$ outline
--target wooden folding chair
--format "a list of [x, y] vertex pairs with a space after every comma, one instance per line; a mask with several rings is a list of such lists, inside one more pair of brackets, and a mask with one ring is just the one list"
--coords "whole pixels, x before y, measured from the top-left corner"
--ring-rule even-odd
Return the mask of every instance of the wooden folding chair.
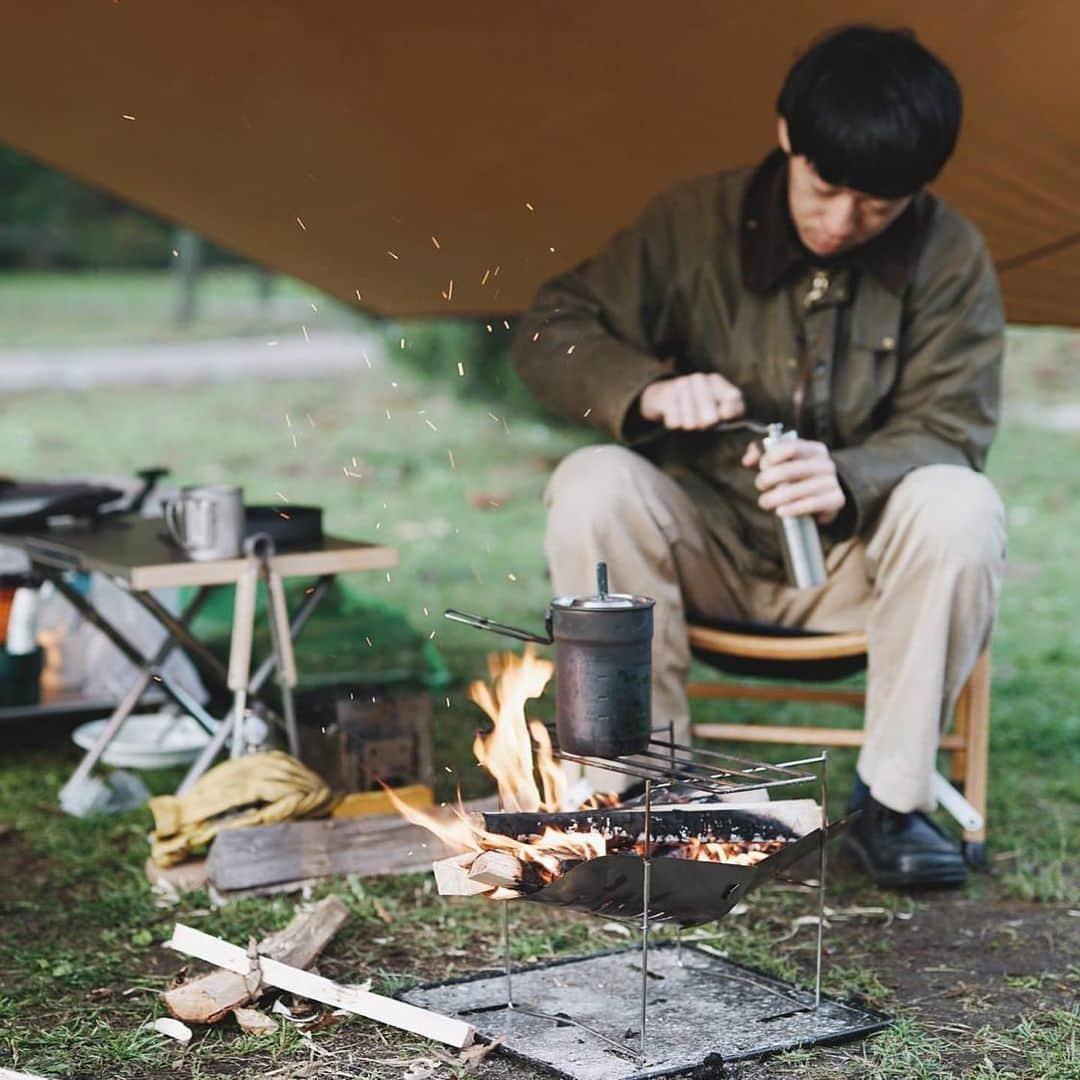
[[[780, 685], [715, 682], [691, 682], [687, 689], [691, 699], [747, 699], [842, 704], [864, 709], [865, 692], [858, 690], [799, 685], [835, 681], [867, 667], [867, 640], [862, 632], [825, 633], [758, 624], [721, 622], [708, 625], [694, 624], [689, 627], [690, 646], [697, 660], [730, 674], [780, 680]], [[965, 858], [973, 865], [986, 864], [985, 829], [990, 709], [990, 665], [988, 648], [981, 654], [958, 699], [952, 729], [942, 734], [939, 747], [950, 754], [949, 779], [963, 787], [964, 796], [984, 818], [983, 828], [963, 832]], [[691, 728], [697, 738], [730, 742], [787, 744], [832, 747], [860, 747], [865, 736], [862, 729], [763, 724], [699, 723]]]

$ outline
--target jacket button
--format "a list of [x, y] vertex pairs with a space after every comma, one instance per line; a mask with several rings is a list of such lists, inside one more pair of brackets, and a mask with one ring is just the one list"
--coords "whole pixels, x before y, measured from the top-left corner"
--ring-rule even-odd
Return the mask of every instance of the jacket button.
[[890, 350], [894, 348], [896, 343], [894, 337], [887, 336], [882, 339], [881, 345], [883, 349]]
[[786, 361], [787, 366], [792, 369], [796, 367], [798, 363], [797, 358], [793, 357], [789, 357]]

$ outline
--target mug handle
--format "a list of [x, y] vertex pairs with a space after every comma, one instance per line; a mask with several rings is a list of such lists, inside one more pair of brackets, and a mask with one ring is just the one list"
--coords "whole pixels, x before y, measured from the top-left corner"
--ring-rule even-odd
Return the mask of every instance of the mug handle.
[[174, 542], [183, 550], [187, 550], [183, 537], [184, 523], [183, 507], [181, 499], [177, 498], [164, 504], [163, 515], [167, 530]]

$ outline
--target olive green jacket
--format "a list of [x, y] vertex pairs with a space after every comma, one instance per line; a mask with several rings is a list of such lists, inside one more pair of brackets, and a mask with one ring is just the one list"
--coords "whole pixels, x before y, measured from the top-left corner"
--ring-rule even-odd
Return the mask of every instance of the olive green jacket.
[[686, 182], [654, 198], [635, 224], [619, 232], [601, 254], [545, 284], [519, 325], [513, 348], [520, 376], [544, 405], [565, 416], [591, 424], [642, 453], [680, 481], [701, 508], [711, 532], [744, 572], [779, 580], [783, 573], [774, 515], [758, 508], [753, 473], [738, 462], [752, 437], [745, 432], [672, 432], [642, 420], [637, 403], [644, 388], [657, 379], [699, 371], [720, 373], [743, 391], [748, 419], [778, 421], [830, 446], [848, 504], [825, 532], [826, 544], [869, 530], [894, 485], [911, 469], [940, 462], [982, 469], [998, 420], [1004, 322], [1000, 296], [987, 248], [973, 225], [928, 192], [920, 193], [890, 229], [837, 263], [813, 258], [798, 243], [787, 208], [787, 158], [776, 151], [759, 166]]

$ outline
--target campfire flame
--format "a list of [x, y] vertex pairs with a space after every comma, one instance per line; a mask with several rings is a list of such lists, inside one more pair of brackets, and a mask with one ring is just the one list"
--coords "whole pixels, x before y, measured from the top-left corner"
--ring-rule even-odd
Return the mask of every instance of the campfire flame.
[[541, 696], [554, 671], [553, 662], [537, 658], [535, 647], [529, 644], [520, 657], [512, 653], [492, 654], [488, 659], [492, 687], [477, 679], [469, 688], [469, 698], [482, 709], [494, 723], [491, 732], [478, 732], [472, 746], [476, 758], [496, 779], [501, 806], [507, 811], [552, 812], [561, 809], [567, 782], [554, 759], [550, 738], [544, 724], [526, 719], [526, 701]]
[[[469, 696], [494, 723], [490, 732], [478, 732], [472, 746], [477, 759], [496, 779], [502, 809], [520, 812], [554, 812], [562, 809], [568, 783], [554, 756], [551, 739], [542, 722], [526, 719], [526, 701], [540, 696], [554, 673], [554, 663], [537, 657], [535, 647], [528, 644], [521, 656], [508, 652], [488, 656], [491, 686], [478, 679], [469, 687]], [[537, 864], [552, 877], [560, 875], [564, 864], [605, 855], [608, 842], [600, 833], [571, 833], [550, 827], [528, 843], [485, 830], [476, 818], [457, 806], [454, 818], [445, 820], [406, 805], [389, 788], [385, 789], [393, 805], [406, 819], [431, 831], [450, 847], [462, 851], [501, 850], [523, 861]]]

